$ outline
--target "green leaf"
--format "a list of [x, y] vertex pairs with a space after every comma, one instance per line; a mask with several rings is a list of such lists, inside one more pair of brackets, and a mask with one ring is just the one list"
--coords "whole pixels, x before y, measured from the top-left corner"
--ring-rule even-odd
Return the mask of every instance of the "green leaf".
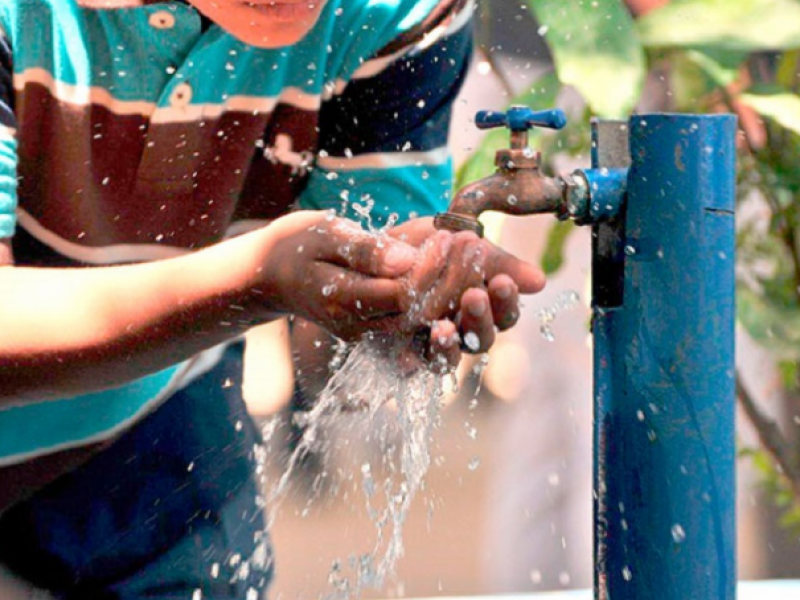
[[701, 47], [751, 52], [756, 51], [800, 48], [800, 37], [797, 25], [800, 21], [800, 0], [674, 0], [663, 7], [648, 13], [637, 21], [637, 30], [641, 41], [648, 47]]
[[551, 275], [560, 269], [563, 264], [564, 258], [564, 249], [569, 235], [574, 231], [575, 227], [573, 221], [557, 221], [549, 230], [545, 247], [541, 262], [541, 267], [546, 275]]
[[789, 360], [787, 361], [779, 361], [777, 365], [783, 388], [790, 391], [796, 391], [798, 387], [798, 379], [800, 375], [798, 362], [793, 360]]
[[727, 86], [734, 82], [738, 79], [741, 67], [748, 56], [748, 52], [709, 48], [703, 49], [687, 50], [685, 54], [688, 59], [695, 63], [712, 82], [718, 86]]
[[541, 27], [552, 54], [558, 75], [562, 83], [573, 86], [578, 90], [595, 113], [605, 117], [623, 117], [629, 114], [639, 100], [646, 72], [644, 52], [635, 30], [632, 18], [621, 0], [581, 0], [566, 2], [562, 0], [526, 0]]
[[736, 81], [739, 75], [740, 67], [747, 57], [747, 53], [731, 51], [699, 50], [690, 49], [682, 51], [674, 51], [668, 56], [670, 87], [675, 107], [678, 111], [686, 111], [697, 112], [701, 104], [711, 93]]
[[[476, 181], [493, 173], [495, 169], [494, 164], [495, 154], [497, 150], [509, 147], [510, 138], [508, 129], [498, 128], [487, 133], [475, 151], [463, 164], [456, 176], [456, 188], [458, 189], [469, 183]], [[518, 105], [524, 105], [536, 110], [542, 110], [554, 107], [561, 85], [555, 74], [551, 72], [543, 76], [532, 84], [530, 88], [512, 100], [509, 106]], [[532, 130], [529, 134], [529, 144], [533, 146], [541, 134], [541, 130]]]
[[775, 82], [794, 91], [798, 91], [797, 87], [800, 80], [800, 50], [796, 50], [783, 53], [780, 57], [778, 62], [778, 66], [775, 78]]
[[783, 305], [771, 302], [763, 295], [745, 286], [740, 285], [737, 294], [738, 314], [739, 320], [754, 340], [780, 359], [787, 360], [800, 360], [800, 307], [793, 305]]
[[740, 101], [756, 110], [759, 114], [774, 121], [783, 127], [795, 133], [800, 135], [800, 97], [786, 89], [777, 85], [767, 84], [761, 84], [752, 87], [738, 97]]

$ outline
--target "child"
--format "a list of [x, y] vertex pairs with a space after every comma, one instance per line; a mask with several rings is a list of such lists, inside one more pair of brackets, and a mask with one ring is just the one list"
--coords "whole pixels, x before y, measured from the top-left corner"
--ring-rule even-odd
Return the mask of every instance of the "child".
[[[5, 0], [0, 7], [0, 266], [0, 465], [0, 565], [25, 589], [44, 589], [57, 598], [177, 598], [250, 599], [267, 586], [273, 567], [253, 474], [257, 434], [240, 399], [242, 335], [249, 327], [292, 313], [349, 340], [369, 330], [434, 327], [430, 351], [453, 364], [460, 354], [456, 333], [475, 332], [482, 352], [491, 345], [495, 328], [514, 324], [518, 293], [532, 293], [544, 286], [541, 272], [470, 234], [435, 233], [429, 219], [413, 218], [379, 236], [323, 209], [380, 226], [445, 209], [451, 189], [450, 161], [445, 146], [451, 104], [464, 74], [470, 50], [469, 6], [460, 0], [196, 0], [183, 3], [141, 0]], [[431, 300], [415, 323], [405, 318], [416, 291], [431, 290]]]

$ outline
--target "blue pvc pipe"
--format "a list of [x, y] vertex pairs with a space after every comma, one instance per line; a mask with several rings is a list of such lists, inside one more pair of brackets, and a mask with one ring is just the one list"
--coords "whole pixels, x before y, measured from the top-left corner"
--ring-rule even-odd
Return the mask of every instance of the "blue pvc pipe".
[[602, 259], [620, 265], [620, 292], [605, 295], [617, 299], [608, 306], [595, 302], [593, 323], [595, 354], [595, 434], [596, 598], [616, 600], [730, 600], [735, 597], [734, 296], [734, 244], [735, 118], [728, 115], [704, 116], [655, 114], [634, 116], [629, 122], [630, 158], [625, 215], [620, 230], [622, 237], [612, 257]]

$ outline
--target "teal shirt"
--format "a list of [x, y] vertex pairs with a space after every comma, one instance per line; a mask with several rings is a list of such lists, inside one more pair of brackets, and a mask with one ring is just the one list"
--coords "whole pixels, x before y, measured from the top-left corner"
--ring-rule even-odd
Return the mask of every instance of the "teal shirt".
[[[451, 105], [462, 80], [470, 52], [470, 5], [459, 0], [328, 0], [318, 23], [302, 41], [287, 48], [261, 49], [244, 44], [214, 24], [207, 28], [194, 8], [181, 2], [150, 3], [134, 8], [86, 8], [71, 0], [10, 0], [0, 4], [0, 238], [12, 238], [16, 262], [21, 265], [100, 265], [152, 260], [182, 254], [268, 222], [294, 208], [331, 209], [374, 227], [445, 209], [452, 189], [452, 164], [446, 145]], [[191, 364], [184, 363], [117, 389], [41, 404], [26, 404], [0, 411], [0, 430], [16, 432], [0, 439], [0, 464], [107, 438], [132, 424], [191, 378]]]

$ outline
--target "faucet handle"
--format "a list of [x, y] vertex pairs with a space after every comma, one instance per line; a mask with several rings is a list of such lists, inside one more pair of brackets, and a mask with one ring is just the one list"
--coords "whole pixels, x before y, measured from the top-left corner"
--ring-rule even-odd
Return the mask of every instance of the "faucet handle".
[[500, 127], [506, 127], [513, 132], [525, 132], [534, 127], [540, 127], [552, 129], [562, 129], [566, 124], [567, 120], [564, 112], [560, 109], [551, 109], [540, 111], [535, 111], [525, 106], [511, 106], [507, 112], [497, 111], [481, 111], [477, 113], [475, 121], [476, 125], [479, 129], [488, 129]]

